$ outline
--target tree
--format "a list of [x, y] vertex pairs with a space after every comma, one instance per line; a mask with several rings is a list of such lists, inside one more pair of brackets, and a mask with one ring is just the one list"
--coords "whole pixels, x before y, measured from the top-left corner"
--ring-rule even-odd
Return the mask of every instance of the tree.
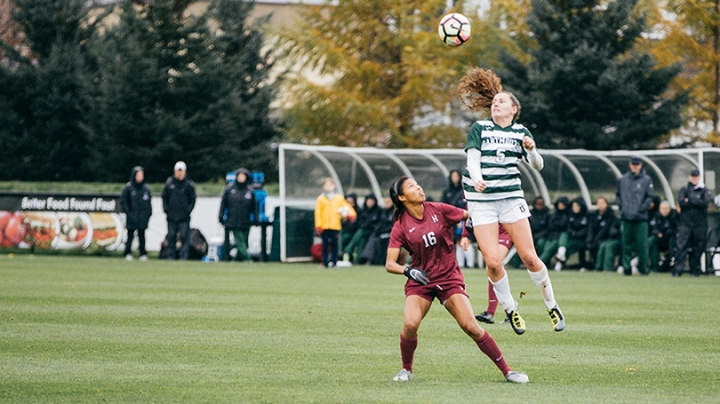
[[662, 63], [667, 64], [679, 62], [684, 65], [684, 71], [673, 80], [679, 91], [688, 91], [690, 100], [685, 112], [686, 121], [683, 133], [688, 142], [705, 141], [716, 146], [720, 146], [720, 0], [696, 0], [692, 1], [664, 0], [649, 9], [655, 12], [654, 29], [659, 34], [647, 40], [646, 48]]
[[[473, 34], [469, 42], [457, 48], [442, 45], [437, 36], [437, 23], [446, 12], [445, 1], [374, 0], [362, 1], [340, 0], [324, 6], [306, 7], [295, 31], [279, 33], [280, 39], [277, 48], [282, 58], [291, 68], [286, 78], [285, 118], [284, 127], [287, 138], [301, 142], [353, 146], [407, 147], [419, 148], [436, 147], [460, 147], [464, 144], [466, 124], [463, 120], [463, 109], [456, 100], [455, 88], [466, 67], [478, 64], [484, 66], [495, 62], [498, 49], [502, 44], [502, 30], [490, 22], [492, 13], [484, 14], [483, 19], [474, 16], [475, 12], [464, 11], [472, 20]], [[464, 10], [461, 1], [453, 10]]]
[[[149, 181], [159, 181], [168, 176], [175, 161], [186, 160], [191, 176], [195, 180], [223, 179], [226, 172], [241, 165], [267, 170], [272, 168], [272, 153], [267, 144], [276, 135], [268, 118], [273, 89], [266, 81], [270, 63], [262, 51], [263, 35], [258, 29], [247, 25], [246, 20], [253, 3], [240, 1], [216, 0], [212, 2], [208, 15], [196, 18], [185, 17], [183, 13], [194, 0], [148, 0], [140, 2], [126, 0], [119, 3], [120, 22], [98, 37], [95, 48], [99, 55], [101, 82], [95, 118], [95, 133], [107, 147], [96, 150], [97, 170], [112, 179], [124, 179], [134, 165], [144, 165]], [[215, 18], [217, 29], [210, 29], [207, 18]]]
[[669, 85], [681, 70], [680, 64], [659, 68], [657, 62], [649, 53], [637, 51], [637, 42], [645, 26], [644, 16], [632, 14], [637, 0], [610, 1], [590, 0], [532, 0], [532, 9], [528, 18], [528, 25], [537, 43], [537, 47], [527, 51], [533, 59], [525, 64], [513, 56], [502, 56], [504, 70], [499, 72], [506, 88], [516, 93], [523, 105], [520, 119], [540, 140], [541, 147], [601, 149], [631, 149], [655, 147], [659, 137], [682, 125], [681, 109], [687, 99], [687, 93], [666, 96]]
[[88, 18], [88, 9], [82, 0], [15, 0], [16, 6], [13, 18], [25, 35], [25, 43], [32, 52], [26, 56], [20, 53], [10, 44], [2, 42], [7, 62], [0, 67], [0, 103], [3, 107], [0, 116], [0, 140], [3, 145], [0, 162], [0, 178], [34, 180], [67, 180], [86, 179], [89, 174], [89, 146], [90, 140], [87, 122], [87, 112], [90, 106], [87, 83], [91, 82], [92, 58], [85, 44], [95, 28]]

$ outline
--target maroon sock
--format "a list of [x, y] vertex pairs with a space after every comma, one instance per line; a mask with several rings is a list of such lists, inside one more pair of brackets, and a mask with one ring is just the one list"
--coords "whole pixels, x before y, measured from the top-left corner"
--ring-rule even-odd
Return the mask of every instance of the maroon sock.
[[418, 341], [417, 335], [412, 339], [408, 339], [404, 338], [401, 333], [400, 338], [400, 346], [403, 369], [412, 372], [412, 368], [414, 353], [416, 349]]
[[498, 305], [498, 301], [494, 290], [493, 284], [489, 281], [488, 282], [488, 301], [487, 312], [493, 315], [494, 316]]
[[487, 331], [481, 339], [475, 341], [480, 350], [490, 358], [502, 372], [504, 376], [511, 371], [511, 369], [506, 362], [500, 349], [494, 340]]

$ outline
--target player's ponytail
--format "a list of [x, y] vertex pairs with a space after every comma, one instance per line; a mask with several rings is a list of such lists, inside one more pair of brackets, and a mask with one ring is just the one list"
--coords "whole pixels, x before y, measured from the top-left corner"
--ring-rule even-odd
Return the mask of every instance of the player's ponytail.
[[491, 70], [486, 70], [476, 67], [468, 69], [465, 76], [461, 78], [460, 82], [457, 88], [457, 93], [461, 101], [471, 110], [488, 109], [491, 107], [493, 99], [502, 90], [501, 79]]
[[399, 200], [399, 196], [403, 195], [402, 190], [403, 183], [410, 177], [402, 176], [390, 186], [389, 194], [395, 208], [393, 214], [393, 220], [394, 222], [398, 220], [406, 210], [406, 208], [403, 202]]

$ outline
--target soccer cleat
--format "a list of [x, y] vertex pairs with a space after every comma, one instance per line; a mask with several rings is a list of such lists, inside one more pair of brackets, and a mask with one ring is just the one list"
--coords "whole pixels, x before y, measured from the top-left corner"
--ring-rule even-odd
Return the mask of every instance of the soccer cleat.
[[506, 382], [507, 381], [508, 382], [522, 384], [527, 383], [529, 380], [528, 376], [524, 373], [522, 372], [518, 372], [512, 371], [505, 375]]
[[524, 320], [520, 315], [518, 311], [516, 305], [516, 310], [511, 311], [508, 315], [512, 329], [518, 335], [522, 335], [525, 331], [526, 326]]
[[559, 332], [565, 329], [565, 320], [563, 315], [558, 306], [557, 305], [548, 311], [551, 321], [551, 323], [555, 331]]
[[510, 323], [510, 318], [509, 313], [508, 315], [507, 313], [505, 318], [501, 323], [501, 324]]
[[126, 255], [125, 256], [125, 260], [128, 261], [132, 261], [133, 259], [132, 255], [128, 254]]
[[489, 311], [484, 311], [484, 312], [475, 316], [476, 320], [480, 322], [491, 324], [494, 324], [494, 315], [488, 312]]
[[393, 379], [393, 381], [407, 381], [412, 380], [412, 372], [402, 369]]

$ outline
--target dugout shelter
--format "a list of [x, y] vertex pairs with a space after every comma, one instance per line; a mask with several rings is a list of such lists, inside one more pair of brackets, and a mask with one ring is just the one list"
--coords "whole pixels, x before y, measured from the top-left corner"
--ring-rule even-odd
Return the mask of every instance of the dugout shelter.
[[[429, 199], [439, 201], [443, 190], [448, 186], [450, 170], [464, 171], [466, 154], [462, 149], [389, 149], [279, 144], [279, 182], [280, 201], [276, 216], [279, 220], [280, 261], [309, 260], [313, 236], [313, 214], [316, 197], [321, 194], [323, 178], [328, 177], [334, 178], [339, 193], [355, 192], [359, 197], [358, 205], [362, 207], [363, 197], [370, 193], [375, 194], [381, 206], [391, 184], [403, 174], [413, 178], [424, 188]], [[545, 160], [545, 167], [540, 173], [523, 162], [520, 167], [525, 198], [530, 202], [537, 196], [542, 196], [549, 207], [558, 196], [582, 197], [590, 210], [594, 209], [594, 200], [602, 195], [614, 205], [617, 180], [628, 170], [630, 156], [638, 156], [643, 160], [646, 171], [653, 181], [655, 194], [675, 205], [679, 189], [687, 183], [691, 168], [700, 168], [702, 180], [716, 197], [720, 188], [720, 178], [715, 174], [720, 168], [720, 148], [697, 148], [690, 149], [653, 150], [637, 151], [539, 150]], [[712, 229], [718, 228], [718, 209], [714, 205], [710, 207]], [[716, 243], [717, 235], [713, 234], [709, 243]]]

